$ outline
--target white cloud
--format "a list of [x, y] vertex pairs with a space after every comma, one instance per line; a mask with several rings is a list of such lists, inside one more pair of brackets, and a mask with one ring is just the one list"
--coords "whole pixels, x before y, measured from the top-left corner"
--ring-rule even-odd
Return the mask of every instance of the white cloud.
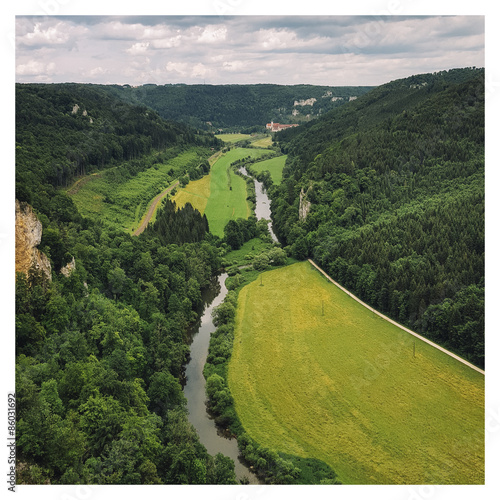
[[108, 70], [104, 69], [103, 68], [99, 66], [100, 67], [96, 67], [89, 71], [89, 75], [93, 77], [98, 76], [104, 75], [104, 74], [108, 73]]
[[237, 60], [233, 61], [225, 61], [222, 66], [224, 67], [222, 68], [228, 71], [238, 71], [243, 69], [246, 65], [244, 62]]
[[163, 49], [177, 47], [181, 44], [182, 39], [181, 35], [177, 35], [175, 36], [169, 37], [162, 39], [151, 40], [151, 47], [155, 49]]
[[56, 67], [54, 61], [47, 64], [39, 61], [31, 60], [25, 64], [21, 64], [17, 65], [16, 70], [16, 74], [22, 76], [34, 76], [51, 75], [55, 73], [55, 69]]
[[139, 42], [134, 44], [128, 49], [126, 49], [126, 52], [132, 55], [138, 55], [143, 54], [147, 51], [150, 44], [149, 42]]
[[222, 25], [223, 26], [213, 25], [208, 25], [202, 32], [198, 39], [199, 42], [204, 43], [213, 43], [223, 41], [226, 39], [227, 33], [227, 27]]
[[204, 65], [200, 63], [194, 65], [191, 72], [191, 76], [197, 78], [195, 77], [201, 78], [206, 77], [209, 71], [207, 67]]
[[179, 75], [183, 77], [187, 76], [189, 73], [189, 66], [191, 66], [187, 63], [179, 62], [175, 62], [169, 61], [166, 65], [166, 70], [169, 72], [177, 73]]
[[[32, 81], [43, 76], [52, 81], [128, 82], [136, 85], [155, 78], [158, 83], [197, 83], [201, 79], [213, 84], [232, 83], [298, 83], [352, 85], [367, 85], [383, 83], [403, 76], [402, 71], [413, 74], [463, 66], [484, 66], [484, 18], [480, 16], [388, 17], [269, 16], [199, 17], [102, 18], [98, 19], [19, 16], [16, 20], [18, 81]], [[76, 47], [77, 51], [67, 52]]]
[[25, 33], [23, 35], [16, 38], [16, 42], [20, 45], [30, 47], [41, 46], [64, 45], [71, 41], [73, 41], [78, 37], [80, 37], [86, 33], [88, 29], [82, 26], [71, 27], [68, 23], [62, 21], [52, 26], [42, 22], [38, 22], [33, 25], [31, 30], [24, 29]]

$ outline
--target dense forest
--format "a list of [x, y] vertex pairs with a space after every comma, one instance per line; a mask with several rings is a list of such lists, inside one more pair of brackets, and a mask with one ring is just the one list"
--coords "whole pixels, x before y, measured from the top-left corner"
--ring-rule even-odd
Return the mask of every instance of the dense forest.
[[174, 153], [187, 146], [218, 147], [222, 145], [213, 135], [201, 132], [181, 124], [164, 120], [155, 112], [147, 107], [128, 104], [95, 85], [73, 84], [16, 84], [16, 197], [21, 201], [25, 201], [40, 209], [49, 205], [57, 187], [68, 185], [75, 177], [138, 159], [154, 151], [170, 152]]
[[337, 87], [306, 85], [273, 85], [269, 84], [247, 85], [158, 85], [150, 84], [137, 87], [113, 85], [103, 87], [105, 90], [129, 102], [145, 105], [155, 110], [165, 119], [175, 120], [211, 130], [219, 128], [239, 129], [243, 128], [248, 132], [261, 129], [267, 122], [301, 123], [346, 103], [352, 98], [362, 95], [373, 87]]
[[[186, 402], [180, 381], [187, 353], [186, 332], [199, 313], [203, 289], [209, 286], [221, 265], [220, 249], [203, 237], [207, 228], [202, 218], [196, 238], [182, 238], [174, 244], [164, 241], [161, 229], [136, 237], [80, 215], [69, 197], [58, 187], [71, 183], [77, 175], [116, 165], [129, 169], [132, 176], [150, 151], [166, 156], [186, 146], [217, 146], [218, 140], [181, 125], [166, 122], [150, 110], [121, 102], [85, 85], [17, 85], [16, 166], [17, 197], [24, 203], [31, 203], [43, 227], [42, 241], [39, 247], [50, 259], [52, 276], [33, 270], [16, 274], [16, 304], [17, 482], [27, 484], [235, 484], [234, 463], [222, 455], [210, 457], [187, 418]], [[66, 277], [58, 269], [74, 258], [75, 269]], [[177, 220], [174, 231], [182, 224], [191, 224], [192, 215], [184, 211], [177, 218], [188, 215], [187, 221]], [[168, 205], [157, 220], [161, 227]]]
[[145, 236], [157, 236], [162, 245], [167, 245], [172, 243], [179, 244], [202, 241], [209, 231], [209, 227], [206, 215], [201, 215], [197, 209], [194, 209], [190, 203], [186, 203], [182, 208], [177, 209], [175, 202], [167, 199], [159, 210], [155, 222], [149, 224], [145, 231]]
[[484, 70], [469, 68], [415, 76], [380, 86], [358, 99], [304, 126], [279, 133], [278, 140], [284, 153], [288, 154], [281, 185], [270, 189], [275, 232], [291, 254], [300, 259], [311, 257], [335, 279], [373, 306], [480, 366], [484, 367]]

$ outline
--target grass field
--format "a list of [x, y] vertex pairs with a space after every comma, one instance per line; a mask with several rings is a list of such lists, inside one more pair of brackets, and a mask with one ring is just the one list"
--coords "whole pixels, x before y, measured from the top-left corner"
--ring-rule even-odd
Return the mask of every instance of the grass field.
[[269, 135], [265, 135], [267, 136], [258, 139], [254, 141], [252, 141], [252, 146], [262, 148], [267, 148], [267, 147], [272, 145], [272, 137]]
[[216, 137], [221, 140], [227, 143], [234, 143], [243, 140], [247, 139], [251, 139], [251, 135], [249, 134], [230, 133], [228, 134], [216, 134]]
[[223, 230], [228, 221], [232, 219], [247, 218], [250, 214], [250, 208], [246, 200], [246, 184], [244, 179], [234, 173], [230, 167], [231, 163], [241, 158], [249, 156], [257, 158], [268, 152], [262, 149], [254, 149], [236, 148], [224, 154], [213, 164], [210, 174], [197, 181], [191, 182], [184, 188], [179, 189], [173, 199], [179, 208], [189, 202], [201, 212], [206, 214], [211, 232], [216, 235], [223, 236]]
[[217, 134], [216, 137], [229, 144], [233, 144], [237, 142], [245, 140], [249, 140], [253, 147], [260, 148], [266, 148], [272, 145], [272, 139], [271, 135], [263, 134], [253, 134], [255, 135], [248, 134], [231, 133], [227, 134]]
[[281, 183], [283, 170], [287, 156], [285, 155], [272, 158], [255, 163], [252, 165], [252, 169], [258, 173], [267, 170], [269, 171], [274, 184], [278, 185]]
[[233, 353], [229, 364], [228, 381], [238, 415], [245, 429], [260, 445], [302, 457], [315, 457], [330, 465], [345, 484], [480, 484], [484, 482], [484, 376], [377, 316], [330, 283], [306, 261], [262, 274], [262, 278], [244, 287], [239, 293]]
[[109, 224], [114, 225], [128, 232], [132, 232], [139, 224], [153, 198], [163, 190], [170, 186], [175, 180], [168, 174], [173, 169], [177, 171], [188, 165], [199, 162], [199, 152], [196, 148], [181, 153], [164, 164], [157, 164], [132, 178], [125, 181], [116, 180], [113, 176], [113, 169], [94, 175], [87, 176], [67, 190], [82, 216], [97, 218]]

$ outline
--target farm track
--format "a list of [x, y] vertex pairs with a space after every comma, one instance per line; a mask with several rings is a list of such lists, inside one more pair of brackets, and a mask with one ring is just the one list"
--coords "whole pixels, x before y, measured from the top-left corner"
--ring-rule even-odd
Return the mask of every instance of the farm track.
[[162, 192], [154, 198], [152, 203], [148, 210], [148, 212], [139, 226], [133, 233], [133, 236], [138, 236], [144, 231], [151, 219], [155, 210], [164, 197], [174, 188], [179, 185], [179, 181], [178, 181]]
[[439, 350], [478, 372], [484, 375], [485, 371], [481, 369], [460, 357], [455, 354], [432, 342], [426, 338], [414, 332], [398, 323], [374, 309], [370, 306], [362, 301], [357, 297], [335, 281], [311, 259], [308, 259], [311, 264], [331, 282], [341, 290], [357, 301], [359, 303], [383, 319], [393, 324], [399, 328]]
[[68, 189], [67, 194], [71, 196], [72, 195], [76, 194], [84, 185], [93, 179], [102, 177], [103, 176], [103, 172], [98, 172], [86, 176], [77, 180], [73, 185], [72, 187]]

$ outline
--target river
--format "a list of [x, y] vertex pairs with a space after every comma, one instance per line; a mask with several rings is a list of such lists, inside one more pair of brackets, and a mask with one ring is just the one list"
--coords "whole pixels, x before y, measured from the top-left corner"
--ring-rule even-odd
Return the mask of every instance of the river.
[[207, 412], [206, 404], [205, 381], [203, 374], [203, 368], [207, 359], [210, 337], [215, 328], [212, 321], [212, 312], [215, 307], [222, 303], [227, 293], [225, 282], [227, 274], [220, 275], [216, 284], [205, 291], [203, 298], [206, 304], [203, 314], [191, 331], [193, 340], [190, 349], [190, 359], [185, 368], [186, 382], [184, 388], [184, 393], [186, 397], [190, 423], [194, 426], [198, 433], [202, 444], [206, 447], [209, 454], [213, 456], [220, 452], [234, 460], [236, 477], [238, 479], [245, 477], [249, 480], [250, 484], [259, 484], [257, 477], [238, 459], [239, 451], [236, 439], [230, 439], [224, 436], [218, 429], [214, 421]]
[[[190, 359], [185, 368], [186, 382], [184, 388], [189, 414], [188, 418], [199, 434], [201, 443], [206, 447], [209, 454], [213, 456], [220, 452], [234, 460], [236, 479], [248, 478], [250, 484], [260, 484], [254, 473], [239, 460], [239, 451], [236, 440], [225, 437], [220, 431], [208, 413], [206, 406], [205, 379], [203, 375], [203, 369], [207, 359], [210, 337], [215, 328], [212, 321], [212, 312], [214, 308], [221, 304], [227, 293], [225, 282], [227, 274], [220, 275], [216, 284], [205, 291], [203, 297], [205, 304], [205, 308], [201, 317], [191, 330], [192, 342], [190, 348]], [[272, 229], [270, 202], [263, 184], [254, 178], [256, 197], [256, 218], [269, 220], [268, 227], [273, 241], [279, 242]], [[240, 171], [245, 175], [251, 177], [245, 168], [241, 166]]]
[[[256, 199], [256, 203], [255, 214], [258, 220], [263, 219], [268, 220], [268, 228], [272, 238], [274, 242], [279, 242], [272, 228], [270, 201], [264, 186], [263, 183], [259, 182], [257, 179], [253, 178], [255, 186]], [[252, 177], [248, 172], [245, 167], [240, 167], [240, 172], [242, 172], [245, 176]]]

